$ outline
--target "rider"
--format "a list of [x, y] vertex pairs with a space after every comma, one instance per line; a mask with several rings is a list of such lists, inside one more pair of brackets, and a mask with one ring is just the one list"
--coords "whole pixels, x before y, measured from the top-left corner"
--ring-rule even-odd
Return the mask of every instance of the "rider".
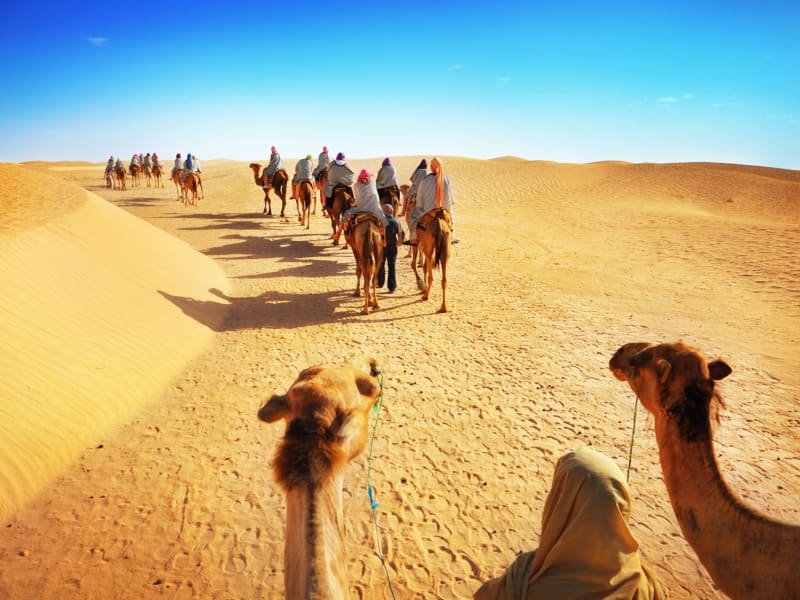
[[183, 170], [183, 162], [181, 159], [181, 153], [177, 153], [176, 156], [174, 166], [171, 172], [171, 176], [174, 177], [176, 173]]
[[376, 185], [380, 199], [384, 203], [389, 202], [393, 207], [393, 212], [395, 209], [394, 205], [390, 202], [392, 189], [396, 193], [396, 199], [400, 197], [399, 183], [395, 167], [391, 163], [390, 157], [386, 157], [383, 161], [376, 178]]
[[293, 178], [292, 179], [292, 198], [296, 199], [299, 198], [299, 188], [300, 184], [306, 181], [310, 182], [313, 188], [313, 175], [312, 171], [313, 167], [312, 157], [309, 153], [305, 158], [299, 160], [296, 164]]
[[360, 213], [370, 213], [375, 215], [381, 221], [381, 236], [385, 239], [385, 228], [387, 221], [380, 204], [378, 193], [374, 181], [370, 172], [366, 169], [362, 169], [354, 186], [354, 201], [353, 206], [344, 211], [338, 228], [333, 237], [333, 244], [337, 246], [341, 233], [350, 220], [351, 216]]
[[191, 153], [187, 153], [186, 161], [184, 163], [183, 168], [184, 170], [181, 179], [182, 183], [184, 181], [189, 173], [200, 173], [199, 164], [199, 160], [193, 157]]
[[152, 155], [152, 159], [153, 167], [159, 167], [160, 165], [157, 153], [154, 152]]
[[146, 168], [150, 168], [152, 167], [152, 163], [151, 154], [147, 153], [144, 158], [143, 161], [143, 167]]
[[134, 166], [140, 166], [139, 156], [135, 153], [134, 153], [131, 158], [129, 170], [132, 170]]
[[284, 164], [280, 155], [277, 151], [275, 146], [271, 146], [271, 155], [268, 164], [263, 171], [262, 176], [266, 176], [269, 183], [271, 184], [272, 178], [277, 171], [285, 168]]
[[353, 192], [352, 186], [355, 181], [355, 174], [346, 162], [345, 153], [339, 152], [334, 161], [329, 167], [324, 192], [326, 199], [326, 208], [331, 211], [333, 202], [333, 195], [335, 188], [341, 186], [346, 188], [352, 196]]
[[118, 157], [115, 162], [114, 168], [116, 169], [120, 169], [123, 168], [123, 164], [120, 157]]
[[449, 215], [449, 224], [453, 233], [452, 243], [456, 243], [454, 231], [454, 223], [452, 210], [454, 202], [452, 188], [448, 177], [444, 175], [441, 161], [434, 157], [431, 161], [431, 168], [432, 172], [425, 176], [419, 184], [416, 193], [416, 206], [411, 215], [409, 225], [411, 244], [415, 244], [417, 239], [416, 226], [422, 216], [427, 212], [443, 207]]
[[415, 199], [417, 192], [418, 185], [428, 173], [427, 168], [427, 160], [423, 158], [413, 173], [410, 178], [411, 184], [404, 200], [402, 213], [406, 215], [413, 211], [413, 207], [415, 206]]
[[319, 174], [328, 169], [331, 162], [328, 152], [327, 146], [323, 146], [322, 151], [318, 157], [318, 162], [312, 174], [317, 181]]
[[114, 167], [114, 158], [112, 154], [108, 159], [105, 170], [106, 177], [109, 173]]

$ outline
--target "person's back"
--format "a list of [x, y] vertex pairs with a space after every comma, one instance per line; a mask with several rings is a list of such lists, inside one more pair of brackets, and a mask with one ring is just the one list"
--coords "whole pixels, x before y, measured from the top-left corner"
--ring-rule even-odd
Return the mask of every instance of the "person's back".
[[353, 213], [372, 213], [385, 223], [386, 219], [379, 201], [378, 193], [373, 180], [364, 181], [365, 177], [359, 176], [359, 180], [355, 183], [353, 188], [354, 194], [354, 203], [351, 209]]
[[325, 189], [325, 193], [326, 197], [330, 197], [335, 187], [339, 185], [350, 187], [354, 184], [356, 178], [355, 174], [346, 162], [344, 153], [339, 153], [335, 161], [329, 166], [327, 179]]
[[317, 166], [314, 168], [313, 173], [314, 177], [316, 177], [323, 171], [329, 168], [331, 161], [328, 152], [327, 146], [323, 146], [323, 151], [319, 154]]
[[296, 164], [294, 182], [299, 184], [305, 181], [313, 182], [313, 163], [311, 159], [311, 155], [307, 155], [306, 157], [299, 160]]
[[106, 175], [107, 174], [114, 168], [114, 159], [113, 155], [108, 159], [105, 171]]
[[138, 156], [135, 154], [131, 157], [130, 166], [131, 170], [134, 167], [138, 167], [140, 163], [139, 162]]
[[399, 182], [397, 178], [397, 173], [395, 168], [391, 163], [390, 159], [387, 157], [383, 162], [381, 167], [378, 172], [376, 179], [376, 184], [378, 191], [386, 188], [395, 187], [399, 190]]
[[557, 463], [551, 488], [545, 501], [538, 549], [518, 555], [504, 574], [483, 584], [474, 594], [474, 600], [489, 600], [555, 598], [585, 598], [637, 600], [661, 600], [667, 596], [659, 580], [641, 563], [638, 543], [628, 528], [631, 500], [629, 490], [621, 470], [611, 459], [587, 446], [560, 457]]

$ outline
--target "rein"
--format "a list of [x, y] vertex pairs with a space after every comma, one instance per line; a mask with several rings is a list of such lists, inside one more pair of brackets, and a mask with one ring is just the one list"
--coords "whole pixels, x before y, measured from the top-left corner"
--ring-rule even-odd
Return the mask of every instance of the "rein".
[[367, 488], [373, 520], [375, 532], [376, 550], [386, 575], [390, 593], [393, 599], [396, 598], [393, 589], [389, 572], [381, 546], [380, 529], [377, 518], [376, 510], [379, 505], [375, 498], [374, 490], [370, 480], [373, 445], [378, 424], [383, 397], [383, 373], [379, 371], [378, 376], [380, 387], [380, 393], [373, 409], [375, 414], [367, 459]]
[[630, 483], [630, 474], [634, 441], [635, 432], [636, 426], [637, 412], [639, 400], [637, 395], [634, 394], [634, 412], [630, 445], [629, 452], [627, 472], [627, 483]]

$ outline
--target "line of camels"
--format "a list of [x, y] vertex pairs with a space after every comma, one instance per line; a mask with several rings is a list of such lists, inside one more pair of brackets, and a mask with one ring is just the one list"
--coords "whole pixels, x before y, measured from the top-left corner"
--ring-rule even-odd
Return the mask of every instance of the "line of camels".
[[[147, 187], [164, 188], [164, 170], [161, 164], [141, 166], [135, 164], [130, 166], [130, 171], [123, 166], [107, 169], [105, 173], [106, 188], [127, 191], [127, 182], [130, 177], [131, 187], [137, 187], [141, 184], [140, 180], [144, 178]], [[183, 179], [183, 169], [172, 171], [170, 178], [176, 187], [177, 199], [185, 204], [197, 205], [199, 199], [205, 198], [200, 173], [190, 173]]]
[[134, 164], [130, 166], [129, 170], [122, 166], [106, 170], [105, 175], [105, 179], [107, 188], [112, 189], [127, 190], [127, 181], [130, 177], [131, 187], [139, 187], [143, 178], [147, 187], [151, 187], [163, 188], [163, 167], [159, 164], [142, 166]]
[[[413, 246], [411, 265], [423, 302], [429, 299], [434, 277], [433, 270], [438, 268], [441, 273], [442, 301], [437, 313], [448, 312], [446, 300], [447, 278], [447, 265], [450, 258], [452, 231], [446, 212], [440, 209], [421, 220], [417, 227], [417, 244]], [[356, 263], [356, 286], [353, 296], [359, 297], [363, 286], [365, 300], [362, 313], [369, 314], [371, 308], [379, 309], [377, 293], [377, 274], [383, 259], [383, 246], [378, 218], [364, 212], [345, 233], [345, 247], [351, 247]], [[286, 218], [286, 197], [289, 178], [284, 168], [274, 172], [271, 183], [264, 174], [260, 163], [249, 163], [255, 184], [263, 189], [264, 195], [263, 215], [272, 216], [270, 192], [275, 193], [281, 202], [281, 218]], [[305, 229], [310, 229], [310, 215], [316, 211], [317, 193], [309, 182], [303, 182], [292, 192], [297, 205], [298, 220]], [[353, 204], [353, 196], [347, 188], [336, 186], [333, 191], [331, 210], [327, 211], [333, 234], [338, 230], [342, 213]], [[320, 195], [320, 204], [324, 203], [323, 191], [326, 183], [326, 170], [316, 179], [316, 188]], [[396, 214], [400, 196], [390, 196], [387, 200], [393, 207]], [[414, 205], [406, 209], [407, 225]], [[405, 195], [408, 191], [408, 185], [402, 185], [401, 192]], [[421, 276], [418, 269], [421, 265], [424, 269]]]
[[[664, 481], [682, 533], [720, 590], [735, 600], [800, 598], [800, 570], [794, 562], [800, 554], [800, 527], [776, 521], [746, 506], [728, 487], [722, 476], [713, 450], [712, 423], [721, 400], [715, 384], [733, 371], [723, 359], [707, 362], [698, 351], [680, 342], [659, 344], [629, 343], [618, 349], [608, 363], [615, 378], [627, 382], [644, 407], [653, 415]], [[349, 598], [344, 535], [343, 488], [346, 465], [362, 452], [368, 439], [369, 415], [381, 393], [377, 360], [358, 356], [344, 365], [311, 367], [302, 371], [285, 395], [274, 395], [258, 410], [258, 418], [267, 423], [283, 420], [287, 426], [271, 465], [275, 478], [287, 495], [284, 565], [285, 596], [288, 600]]]

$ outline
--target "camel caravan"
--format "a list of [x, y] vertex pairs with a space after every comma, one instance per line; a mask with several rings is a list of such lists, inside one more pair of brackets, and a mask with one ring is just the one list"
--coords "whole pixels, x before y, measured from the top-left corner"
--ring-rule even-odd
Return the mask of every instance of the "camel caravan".
[[[724, 360], [706, 361], [698, 351], [682, 343], [661, 344], [629, 343], [618, 349], [608, 363], [615, 378], [628, 383], [640, 402], [655, 418], [655, 432], [666, 487], [682, 533], [719, 589], [734, 600], [785, 599], [800, 598], [800, 569], [793, 563], [800, 552], [800, 526], [777, 521], [746, 506], [725, 483], [714, 454], [712, 426], [722, 401], [715, 384], [733, 371]], [[284, 395], [273, 395], [258, 411], [258, 419], [267, 423], [283, 420], [287, 426], [271, 464], [274, 477], [287, 496], [284, 563], [285, 598], [349, 598], [343, 498], [346, 465], [364, 451], [369, 435], [369, 415], [382, 396], [382, 375], [375, 359], [359, 356], [340, 366], [316, 366], [303, 370]], [[630, 494], [622, 472], [611, 459], [588, 447], [567, 454], [558, 461], [552, 489], [545, 503], [539, 549], [521, 554], [502, 576], [487, 581], [473, 594], [476, 600], [531, 598], [668, 598], [667, 592], [651, 570], [641, 566], [638, 543], [627, 528]]]
[[443, 173], [441, 161], [432, 158], [430, 173], [424, 159], [411, 177], [412, 185], [399, 185], [395, 168], [387, 156], [375, 178], [370, 174], [363, 184], [347, 164], [345, 156], [341, 151], [332, 162], [324, 146], [315, 168], [310, 154], [298, 161], [291, 181], [277, 147], [272, 146], [268, 164], [253, 162], [248, 165], [255, 183], [263, 192], [263, 214], [272, 217], [271, 194], [276, 195], [281, 202], [280, 218], [287, 222], [286, 195], [291, 184], [291, 199], [295, 200], [298, 222], [306, 229], [310, 229], [310, 216], [315, 213], [318, 196], [323, 215], [330, 220], [333, 245], [338, 246], [342, 233], [345, 241], [344, 248], [352, 250], [356, 266], [356, 298], [364, 289], [365, 301], [362, 313], [369, 314], [371, 308], [378, 309], [377, 289], [381, 271], [388, 266], [391, 280], [394, 276], [396, 250], [393, 245], [391, 253], [383, 251], [388, 243], [396, 243], [394, 239], [387, 241], [385, 229], [389, 216], [398, 224], [394, 227], [403, 239], [405, 235], [395, 217], [405, 217], [406, 227], [410, 233], [409, 254], [417, 285], [423, 301], [430, 299], [435, 269], [441, 272], [442, 301], [437, 312], [447, 312], [447, 265], [452, 252], [450, 247], [454, 242], [452, 212], [453, 200], [449, 180]]

